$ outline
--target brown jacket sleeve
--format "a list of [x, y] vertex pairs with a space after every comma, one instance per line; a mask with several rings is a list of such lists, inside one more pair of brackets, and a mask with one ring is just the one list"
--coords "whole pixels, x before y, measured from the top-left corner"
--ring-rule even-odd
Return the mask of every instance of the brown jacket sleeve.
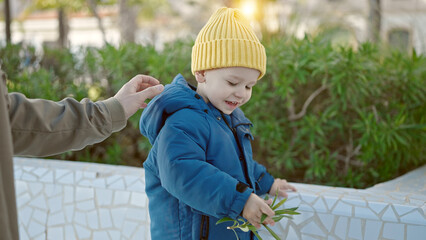
[[84, 99], [80, 102], [71, 98], [67, 98], [59, 102], [40, 99], [28, 99], [23, 95], [19, 93], [8, 93], [9, 113], [13, 141], [14, 155], [29, 156], [44, 156], [57, 154], [70, 150], [79, 150], [88, 145], [100, 142], [109, 136], [114, 132], [118, 131], [125, 127], [126, 121], [124, 110], [120, 103], [114, 97], [103, 101], [93, 102], [88, 99]]
[[9, 121], [8, 110], [8, 97], [6, 85], [6, 78], [0, 68], [0, 233], [1, 239], [10, 240], [19, 240], [18, 227], [18, 221], [16, 203], [14, 179], [13, 158], [12, 160], [13, 151], [12, 140]]

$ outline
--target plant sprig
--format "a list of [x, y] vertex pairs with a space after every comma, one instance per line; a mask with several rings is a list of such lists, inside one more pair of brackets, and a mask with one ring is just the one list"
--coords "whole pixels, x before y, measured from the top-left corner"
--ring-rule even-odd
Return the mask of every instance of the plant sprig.
[[[232, 226], [226, 228], [232, 230], [235, 234], [237, 240], [239, 240], [238, 236], [235, 229], [239, 228], [241, 230], [245, 232], [252, 231], [259, 240], [263, 240], [258, 233], [256, 227], [251, 224], [251, 223], [240, 217], [239, 216], [236, 220], [229, 217], [223, 217], [215, 223], [218, 224], [225, 222], [235, 222]], [[276, 210], [286, 202], [287, 198], [285, 198], [279, 202], [275, 204], [278, 197], [278, 191], [277, 191], [271, 205], [271, 209], [274, 210], [275, 214], [272, 218], [275, 222], [279, 222], [283, 217], [287, 218], [292, 219], [292, 215], [299, 215], [300, 213], [295, 211], [299, 208], [297, 207], [284, 209]], [[269, 227], [263, 223], [267, 216], [266, 214], [262, 214], [261, 219], [261, 223], [275, 239], [280, 240], [280, 237]], [[267, 194], [264, 199], [268, 201], [269, 197]]]

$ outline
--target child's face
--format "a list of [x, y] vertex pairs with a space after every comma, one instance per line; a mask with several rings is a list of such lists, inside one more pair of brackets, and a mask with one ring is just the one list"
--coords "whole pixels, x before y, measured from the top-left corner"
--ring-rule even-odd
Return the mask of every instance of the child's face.
[[207, 103], [210, 102], [219, 110], [226, 114], [231, 114], [236, 108], [241, 106], [250, 100], [252, 91], [252, 88], [256, 83], [260, 73], [258, 70], [242, 67], [230, 67], [228, 68], [223, 68], [197, 72], [196, 77], [198, 84], [197, 93], [199, 93]]

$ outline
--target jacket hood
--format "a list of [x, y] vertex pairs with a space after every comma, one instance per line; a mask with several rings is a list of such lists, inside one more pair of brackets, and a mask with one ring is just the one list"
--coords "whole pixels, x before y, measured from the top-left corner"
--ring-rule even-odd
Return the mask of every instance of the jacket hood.
[[184, 77], [179, 73], [174, 79], [171, 84], [166, 85], [162, 93], [153, 98], [148, 105], [143, 111], [140, 120], [139, 128], [141, 133], [148, 138], [151, 144], [153, 144], [167, 117], [180, 110], [186, 108], [202, 110], [206, 108], [206, 102], [198, 100], [203, 98], [195, 92], [195, 87], [188, 84]]

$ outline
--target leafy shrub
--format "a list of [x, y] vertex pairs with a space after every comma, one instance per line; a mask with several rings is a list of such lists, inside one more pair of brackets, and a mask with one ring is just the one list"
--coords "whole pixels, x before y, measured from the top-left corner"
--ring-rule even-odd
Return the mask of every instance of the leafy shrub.
[[[321, 37], [299, 39], [276, 36], [265, 41], [268, 58], [267, 75], [254, 87], [252, 99], [242, 108], [254, 124], [253, 132], [256, 138], [253, 144], [255, 159], [266, 165], [273, 175], [294, 181], [360, 188], [391, 179], [425, 163], [426, 127], [426, 58], [414, 52], [407, 54], [365, 43], [356, 49], [345, 47], [335, 47]], [[191, 83], [195, 84], [190, 69], [192, 40], [181, 40], [166, 45], [160, 52], [152, 46], [143, 46], [136, 44], [127, 44], [116, 47], [110, 45], [100, 48], [81, 48], [73, 52], [68, 49], [44, 49], [40, 55], [32, 46], [7, 45], [0, 48], [3, 70], [9, 75], [8, 91], [20, 91], [31, 97], [59, 100], [68, 96], [78, 99], [89, 96], [95, 101], [112, 97], [124, 83], [137, 74], [153, 75], [165, 84], [170, 83], [177, 73], [182, 73]], [[141, 166], [150, 148], [148, 140], [141, 136], [138, 129], [140, 111], [130, 118], [127, 127], [104, 141], [80, 151], [52, 157], [72, 160]]]
[[312, 39], [308, 37], [301, 40], [289, 39], [285, 42], [277, 37], [266, 44], [268, 59], [267, 75], [256, 86], [250, 103], [242, 107], [254, 123], [254, 134], [258, 139], [254, 148], [255, 156], [267, 165], [269, 170], [276, 176], [281, 176], [300, 181], [339, 186], [364, 187], [393, 178], [411, 169], [426, 163], [425, 153], [426, 135], [426, 98], [426, 58], [413, 52], [409, 55], [387, 49], [383, 51], [369, 43], [364, 43], [356, 50], [343, 47], [334, 49], [329, 42], [325, 42], [319, 37]]

